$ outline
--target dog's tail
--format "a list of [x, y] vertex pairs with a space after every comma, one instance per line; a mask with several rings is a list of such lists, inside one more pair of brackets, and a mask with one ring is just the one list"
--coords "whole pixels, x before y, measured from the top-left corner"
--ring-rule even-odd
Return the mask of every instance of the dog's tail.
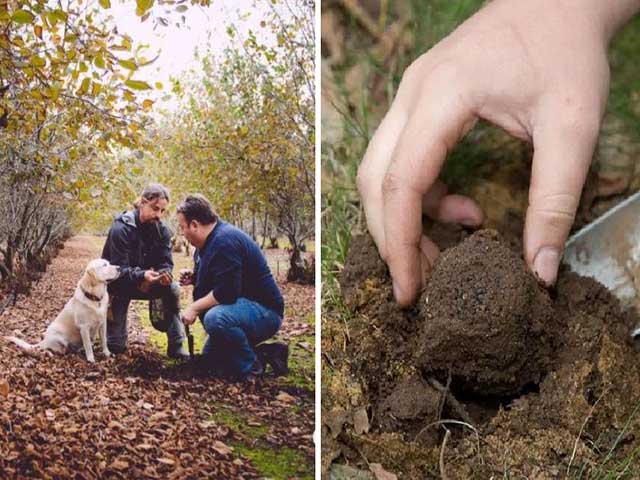
[[21, 339], [14, 336], [5, 336], [4, 338], [12, 342], [18, 346], [20, 348], [26, 350], [34, 350], [38, 348], [40, 344], [31, 344]]

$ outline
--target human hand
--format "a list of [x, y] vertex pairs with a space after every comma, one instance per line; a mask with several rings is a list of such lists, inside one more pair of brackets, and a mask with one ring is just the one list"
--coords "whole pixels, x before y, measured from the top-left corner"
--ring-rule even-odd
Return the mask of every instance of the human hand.
[[182, 323], [186, 326], [188, 326], [194, 323], [199, 313], [190, 306], [186, 309], [184, 311], [181, 316]]
[[527, 2], [511, 0], [494, 0], [412, 64], [405, 72], [393, 104], [372, 139], [359, 169], [357, 181], [370, 231], [382, 257], [388, 264], [393, 281], [396, 300], [404, 307], [414, 303], [418, 290], [426, 281], [438, 252], [437, 246], [422, 233], [422, 213], [443, 222], [457, 222], [470, 226], [480, 226], [483, 217], [479, 207], [467, 197], [446, 194], [446, 188], [437, 179], [447, 154], [473, 127], [480, 117], [501, 127], [514, 136], [534, 143], [534, 154], [524, 235], [525, 261], [544, 282], [554, 284], [565, 241], [571, 227], [595, 144], [608, 93], [609, 75], [606, 53], [608, 40], [620, 17], [629, 2], [618, 0], [610, 13], [598, 1], [546, 0]]
[[171, 273], [167, 271], [163, 271], [160, 275], [159, 282], [162, 286], [169, 286], [172, 282], [173, 279]]
[[191, 270], [187, 269], [182, 269], [179, 273], [180, 275], [179, 282], [181, 286], [185, 286], [194, 284], [193, 283], [193, 273]]
[[159, 282], [162, 276], [162, 274], [157, 272], [152, 269], [148, 270], [146, 270], [144, 274], [144, 281], [150, 284], [153, 284]]
[[138, 289], [146, 293], [149, 291], [152, 285], [160, 281], [161, 275], [152, 269], [145, 271], [143, 280]]

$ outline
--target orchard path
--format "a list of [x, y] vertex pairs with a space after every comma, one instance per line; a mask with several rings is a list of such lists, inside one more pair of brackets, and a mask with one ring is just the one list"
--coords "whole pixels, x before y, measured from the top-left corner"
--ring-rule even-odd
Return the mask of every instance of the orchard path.
[[[129, 353], [109, 359], [97, 352], [95, 365], [87, 364], [82, 353], [49, 358], [27, 355], [3, 339], [0, 343], [0, 478], [221, 478], [313, 478], [313, 456], [314, 402], [313, 383], [301, 386], [290, 380], [269, 378], [243, 384], [195, 376], [183, 365], [167, 360], [153, 345], [145, 328], [138, 322], [135, 310], [131, 309]], [[100, 249], [95, 237], [77, 237], [69, 240], [27, 297], [21, 296], [0, 315], [0, 336], [19, 331], [22, 338], [35, 343], [72, 294], [86, 263], [99, 255]], [[307, 353], [313, 362], [312, 326], [305, 327], [301, 315], [309, 315], [309, 309], [286, 316], [282, 335], [296, 348], [296, 337], [303, 338], [302, 349], [293, 350], [299, 355]], [[283, 285], [284, 298], [300, 308], [310, 305], [313, 313], [313, 287]]]

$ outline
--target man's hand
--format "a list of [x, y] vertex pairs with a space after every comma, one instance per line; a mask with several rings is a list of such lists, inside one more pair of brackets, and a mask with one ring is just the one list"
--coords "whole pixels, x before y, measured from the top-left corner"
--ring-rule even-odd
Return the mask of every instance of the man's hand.
[[510, 0], [494, 0], [412, 64], [405, 72], [393, 104], [372, 139], [359, 169], [357, 181], [370, 231], [382, 257], [388, 264], [393, 281], [396, 300], [403, 306], [413, 304], [419, 289], [426, 281], [438, 252], [436, 245], [422, 233], [422, 213], [443, 222], [455, 222], [477, 227], [483, 220], [482, 212], [472, 200], [458, 195], [447, 195], [445, 186], [437, 180], [447, 155], [481, 118], [500, 126], [513, 136], [534, 142], [534, 154], [524, 235], [525, 260], [546, 284], [554, 284], [567, 236], [572, 225], [596, 141], [608, 94], [609, 74], [606, 52], [610, 36], [640, 5], [629, 0], [602, 2], [595, 0], [540, 0], [533, 2]]
[[198, 315], [198, 312], [190, 306], [188, 308], [184, 310], [181, 316], [181, 319], [184, 325], [188, 326], [194, 323]]
[[179, 271], [180, 275], [179, 282], [181, 286], [193, 285], [193, 274], [192, 270], [187, 269], [183, 269]]
[[172, 282], [173, 279], [171, 273], [167, 271], [163, 271], [160, 275], [159, 282], [162, 286], [169, 286]]
[[162, 274], [156, 272], [152, 269], [145, 271], [144, 278], [143, 282], [140, 284], [139, 289], [143, 292], [147, 293], [150, 289], [153, 284], [160, 282]]

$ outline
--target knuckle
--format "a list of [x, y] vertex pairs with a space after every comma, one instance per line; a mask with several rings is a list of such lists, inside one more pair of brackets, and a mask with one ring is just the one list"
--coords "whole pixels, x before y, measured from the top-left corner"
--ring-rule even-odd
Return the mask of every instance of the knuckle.
[[546, 224], [557, 226], [562, 226], [571, 225], [574, 220], [579, 199], [576, 195], [569, 193], [563, 193], [559, 194], [545, 194], [533, 199], [530, 207], [535, 214], [543, 218]]
[[411, 84], [416, 81], [417, 81], [419, 73], [420, 67], [419, 59], [410, 64], [403, 73], [402, 78], [400, 84], [401, 88]]
[[459, 81], [461, 78], [461, 74], [460, 67], [455, 62], [449, 61], [444, 61], [434, 66], [430, 73], [430, 78], [435, 81], [439, 83], [450, 84]]
[[382, 186], [383, 198], [394, 194], [401, 189], [401, 180], [399, 176], [393, 172], [387, 172], [383, 179]]
[[595, 138], [599, 133], [601, 122], [601, 118], [599, 109], [593, 107], [590, 102], [574, 100], [564, 106], [562, 115], [559, 120], [559, 127], [563, 133], [569, 136], [576, 136], [580, 138]]

